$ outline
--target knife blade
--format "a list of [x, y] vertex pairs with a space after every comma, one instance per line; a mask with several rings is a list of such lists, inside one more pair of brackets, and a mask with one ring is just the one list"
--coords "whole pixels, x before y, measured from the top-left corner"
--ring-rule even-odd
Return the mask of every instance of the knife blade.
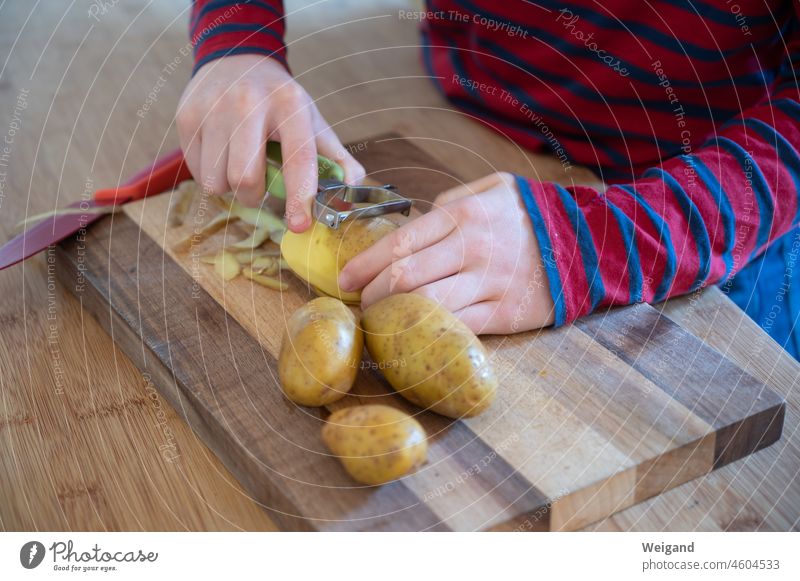
[[66, 207], [87, 210], [86, 213], [69, 214], [48, 217], [10, 240], [0, 248], [0, 270], [10, 267], [38, 253], [48, 247], [74, 234], [107, 214], [90, 212], [94, 208], [111, 205], [119, 205], [173, 189], [182, 181], [192, 178], [183, 158], [182, 153], [178, 148], [157, 160], [149, 166], [141, 170], [117, 188], [99, 190], [94, 193], [92, 200], [75, 202]]

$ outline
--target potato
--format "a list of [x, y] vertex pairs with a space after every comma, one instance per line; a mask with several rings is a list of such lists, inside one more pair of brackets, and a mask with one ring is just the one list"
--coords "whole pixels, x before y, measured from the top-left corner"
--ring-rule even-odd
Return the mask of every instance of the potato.
[[333, 454], [337, 455], [349, 474], [360, 483], [371, 485], [381, 484], [397, 479], [421, 466], [426, 461], [427, 449], [427, 437], [423, 428], [414, 418], [395, 408], [383, 405], [363, 405], [340, 410], [332, 414], [322, 430], [322, 439]]
[[301, 405], [322, 406], [342, 398], [351, 388], [355, 380], [360, 363], [363, 346], [363, 334], [352, 311], [338, 299], [322, 297], [311, 301], [299, 309], [289, 318], [281, 347], [278, 370], [282, 388], [288, 398]]
[[351, 259], [397, 227], [396, 223], [381, 217], [374, 218], [353, 220], [342, 223], [338, 229], [332, 229], [316, 221], [308, 230], [299, 234], [288, 231], [284, 233], [281, 243], [281, 252], [290, 269], [298, 276], [310, 284], [320, 294], [338, 298], [349, 304], [360, 304], [360, 292], [343, 292], [338, 285], [338, 277], [345, 264]]
[[396, 391], [415, 404], [452, 418], [476, 416], [486, 410], [495, 399], [497, 380], [484, 347], [470, 329], [449, 312], [432, 301], [417, 294], [395, 294], [372, 305], [363, 312], [362, 321], [367, 348], [375, 364]]

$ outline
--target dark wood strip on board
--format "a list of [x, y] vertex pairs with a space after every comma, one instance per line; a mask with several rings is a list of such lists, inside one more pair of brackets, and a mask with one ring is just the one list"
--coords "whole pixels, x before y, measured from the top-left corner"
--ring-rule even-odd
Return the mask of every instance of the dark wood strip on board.
[[714, 465], [719, 466], [741, 458], [778, 440], [782, 432], [785, 403], [781, 397], [714, 350], [648, 305], [642, 304], [634, 307], [614, 310], [614, 317], [599, 313], [579, 321], [578, 327], [634, 368], [716, 430]]

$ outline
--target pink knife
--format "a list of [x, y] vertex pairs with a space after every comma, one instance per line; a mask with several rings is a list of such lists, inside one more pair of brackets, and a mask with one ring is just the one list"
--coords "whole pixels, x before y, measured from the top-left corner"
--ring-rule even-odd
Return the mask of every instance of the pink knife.
[[[181, 150], [178, 149], [157, 160], [150, 166], [140, 171], [118, 188], [105, 189], [96, 191], [91, 202], [76, 202], [67, 206], [73, 208], [89, 208], [122, 204], [173, 189], [181, 182], [192, 177], [185, 163]], [[0, 271], [17, 263], [74, 234], [105, 215], [87, 211], [87, 213], [69, 214], [46, 218], [9, 241], [0, 248]]]

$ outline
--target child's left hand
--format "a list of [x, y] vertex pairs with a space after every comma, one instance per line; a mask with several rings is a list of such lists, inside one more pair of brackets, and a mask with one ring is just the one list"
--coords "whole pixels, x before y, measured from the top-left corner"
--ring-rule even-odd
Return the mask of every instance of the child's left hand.
[[553, 304], [539, 247], [528, 215], [512, 175], [507, 173], [498, 173], [442, 193], [436, 200], [434, 209], [400, 228], [351, 260], [342, 271], [339, 281], [344, 290], [362, 289], [362, 307], [366, 307], [391, 294], [413, 292], [429, 297], [454, 313], [476, 333], [508, 334], [551, 325], [554, 319]]

